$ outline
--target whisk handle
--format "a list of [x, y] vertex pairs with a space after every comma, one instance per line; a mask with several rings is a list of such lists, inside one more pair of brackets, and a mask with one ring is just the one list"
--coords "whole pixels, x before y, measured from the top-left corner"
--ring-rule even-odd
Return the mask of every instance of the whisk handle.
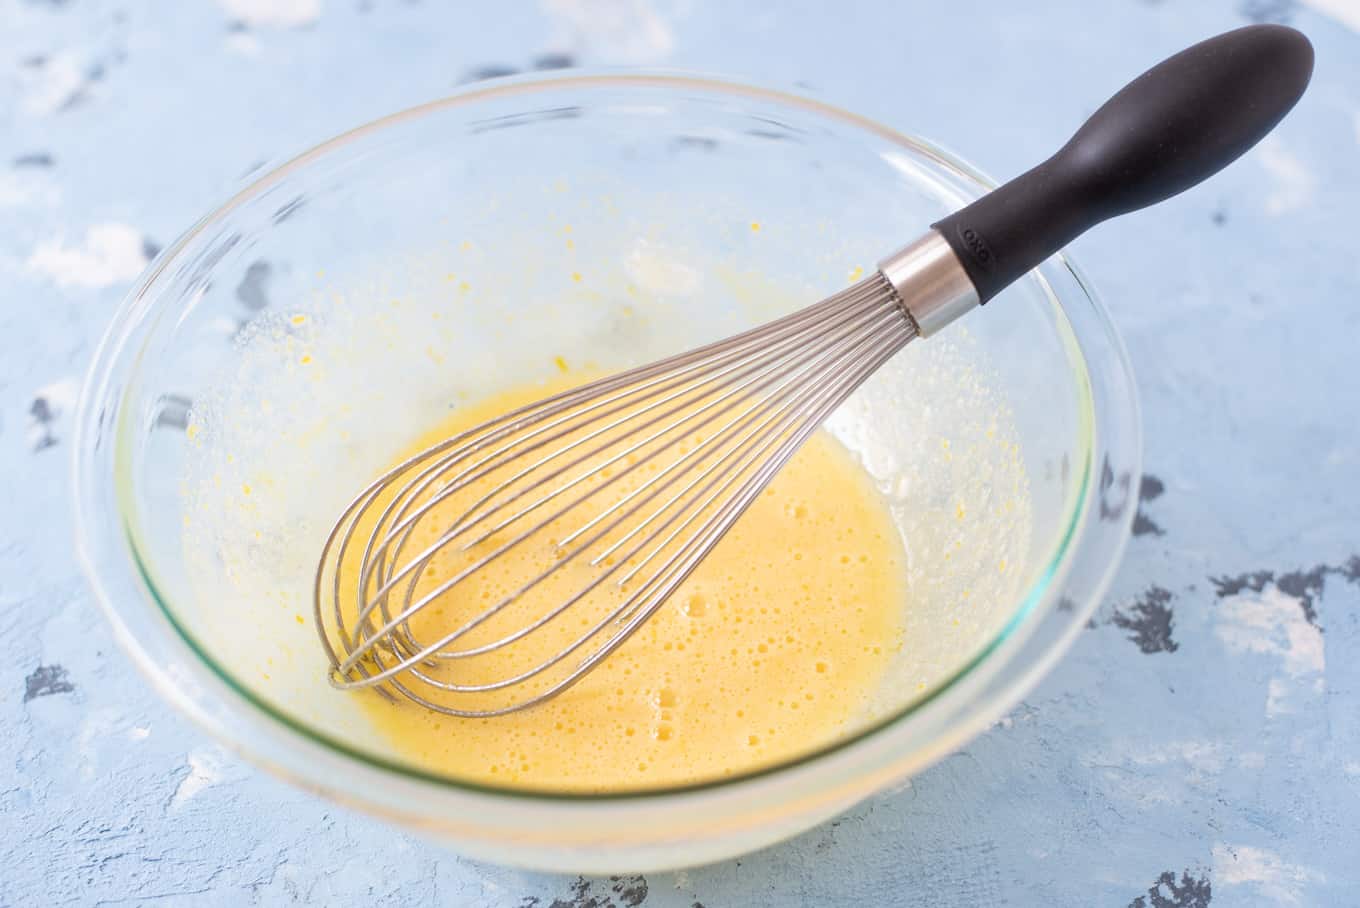
[[932, 226], [952, 248], [983, 303], [1092, 226], [1111, 217], [1149, 206], [1195, 185], [1229, 164], [1264, 137], [1298, 101], [1311, 77], [1314, 56], [1310, 41], [1299, 31], [1279, 25], [1254, 25], [1227, 32], [1181, 51], [1136, 78], [1101, 106], [1055, 156]]

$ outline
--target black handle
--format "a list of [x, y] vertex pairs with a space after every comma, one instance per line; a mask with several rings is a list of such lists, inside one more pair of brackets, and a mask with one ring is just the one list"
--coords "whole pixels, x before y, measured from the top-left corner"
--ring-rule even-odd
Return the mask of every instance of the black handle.
[[1282, 25], [1254, 25], [1225, 33], [1188, 48], [1139, 76], [1106, 102], [1055, 156], [932, 226], [948, 241], [984, 302], [1092, 226], [1108, 218], [1154, 204], [1195, 185], [1229, 164], [1266, 135], [1298, 101], [1309, 81], [1313, 66], [1313, 47], [1302, 33]]

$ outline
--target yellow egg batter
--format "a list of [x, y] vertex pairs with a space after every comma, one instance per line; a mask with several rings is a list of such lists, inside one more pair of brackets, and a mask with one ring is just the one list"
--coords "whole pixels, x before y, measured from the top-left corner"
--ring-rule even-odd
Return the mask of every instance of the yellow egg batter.
[[[691, 576], [642, 629], [585, 679], [556, 698], [525, 711], [488, 719], [456, 718], [366, 692], [359, 695], [369, 717], [398, 753], [423, 768], [474, 782], [576, 791], [605, 791], [693, 782], [734, 774], [797, 755], [834, 739], [853, 718], [863, 715], [893, 655], [901, 649], [905, 592], [905, 554], [886, 505], [852, 455], [828, 434], [816, 433]], [[445, 631], [458, 605], [493, 601], [550, 563], [551, 550], [517, 548], [411, 623], [418, 635]], [[404, 458], [498, 414], [581, 380], [535, 386], [461, 409], [413, 443]], [[460, 683], [478, 683], [557, 650], [585, 617], [518, 643], [515, 658], [480, 657], [461, 667]], [[450, 576], [474, 556], [451, 548], [430, 563], [424, 583]], [[419, 548], [433, 539], [442, 525], [435, 521], [414, 540]]]

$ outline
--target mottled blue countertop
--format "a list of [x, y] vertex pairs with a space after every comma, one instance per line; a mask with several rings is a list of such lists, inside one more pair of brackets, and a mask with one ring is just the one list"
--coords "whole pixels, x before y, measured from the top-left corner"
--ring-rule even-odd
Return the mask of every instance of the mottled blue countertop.
[[[1047, 0], [1017, 4], [783, 3], [762, 6], [683, 0], [545, 0], [540, 5], [399, 0], [0, 0], [0, 639], [0, 905], [424, 904], [606, 908], [772, 905], [1065, 905], [1123, 907], [1360, 904], [1360, 375], [1360, 36], [1360, 2], [1324, 0]], [[775, 849], [703, 869], [612, 880], [542, 876], [470, 862], [285, 786], [222, 751], [154, 696], [113, 642], [74, 561], [66, 495], [72, 407], [90, 351], [122, 295], [152, 255], [251, 173], [350, 126], [500, 72], [583, 63], [685, 66], [797, 89], [939, 141], [1001, 177], [1037, 160], [1124, 80], [1183, 44], [1247, 21], [1290, 21], [1314, 38], [1319, 58], [1312, 92], [1272, 138], [1216, 180], [1163, 207], [1110, 224], [1074, 247], [1126, 335], [1144, 402], [1147, 456], [1137, 534], [1106, 603], [1060, 667], [1000, 724], [899, 791]]]

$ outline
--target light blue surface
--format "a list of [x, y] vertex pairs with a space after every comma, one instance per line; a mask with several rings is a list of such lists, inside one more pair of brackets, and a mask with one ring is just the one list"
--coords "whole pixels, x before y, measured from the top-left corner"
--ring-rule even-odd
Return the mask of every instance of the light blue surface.
[[[550, 0], [541, 6], [375, 0], [0, 1], [0, 639], [0, 904], [426, 904], [592, 908], [755, 905], [1076, 905], [1123, 906], [1352, 905], [1360, 894], [1360, 584], [1360, 232], [1360, 36], [1289, 0], [1147, 0], [1100, 4], [1071, 0], [1007, 4], [780, 3], [757, 12], [696, 0]], [[1113, 89], [1169, 51], [1253, 18], [1289, 19], [1315, 39], [1319, 62], [1312, 92], [1271, 140], [1211, 183], [1163, 207], [1113, 223], [1075, 244], [1075, 254], [1115, 312], [1141, 379], [1149, 472], [1140, 528], [1108, 599], [1063, 664], [1002, 723], [895, 794], [768, 852], [698, 870], [614, 881], [541, 876], [471, 863], [294, 790], [223, 753], [154, 696], [115, 647], [74, 563], [66, 497], [72, 395], [95, 342], [150, 246], [163, 245], [258, 168], [370, 118], [441, 95], [487, 66], [527, 69], [546, 52], [566, 52], [579, 63], [677, 65], [804, 91], [938, 141], [1002, 177], [1044, 156]]]

